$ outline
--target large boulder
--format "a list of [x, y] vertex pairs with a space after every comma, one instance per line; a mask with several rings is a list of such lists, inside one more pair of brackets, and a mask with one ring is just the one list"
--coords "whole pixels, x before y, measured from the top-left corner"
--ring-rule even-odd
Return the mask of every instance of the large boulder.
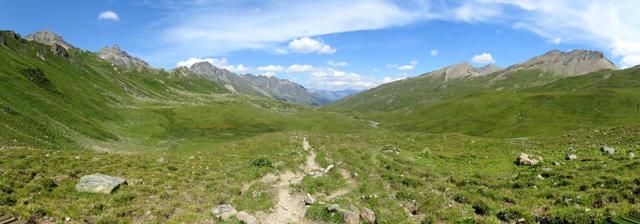
[[97, 193], [110, 194], [120, 186], [126, 183], [126, 179], [119, 177], [115, 177], [97, 173], [91, 175], [83, 176], [77, 183], [75, 188], [77, 192], [84, 192]]
[[215, 217], [221, 219], [226, 220], [234, 216], [238, 213], [237, 211], [232, 205], [228, 204], [222, 204], [215, 207], [211, 210]]
[[359, 214], [356, 213], [356, 212], [345, 210], [342, 211], [342, 216], [345, 223], [348, 224], [358, 224], [360, 223], [360, 219]]
[[616, 151], [613, 147], [606, 146], [602, 146], [599, 150], [605, 154], [612, 155], [610, 154], [615, 154], [615, 150]]
[[543, 161], [543, 158], [540, 156], [529, 154], [524, 153], [520, 153], [517, 158], [516, 163], [517, 165], [522, 166], [533, 166], [538, 164]]
[[371, 209], [365, 208], [360, 212], [360, 217], [363, 222], [368, 223], [376, 223], [376, 216], [374, 212]]
[[570, 153], [566, 155], [565, 159], [568, 160], [573, 160], [577, 159], [577, 155], [575, 154]]
[[237, 219], [242, 222], [246, 224], [257, 224], [258, 222], [257, 218], [254, 216], [246, 212], [242, 211], [236, 214], [236, 219]]

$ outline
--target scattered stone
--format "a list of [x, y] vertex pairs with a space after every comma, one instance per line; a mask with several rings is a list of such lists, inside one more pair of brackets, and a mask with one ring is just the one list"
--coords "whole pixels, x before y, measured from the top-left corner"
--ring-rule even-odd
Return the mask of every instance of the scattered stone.
[[354, 172], [350, 175], [354, 178], [356, 178], [360, 175], [356, 172]]
[[331, 170], [332, 168], [333, 170], [334, 165], [332, 164], [330, 165], [329, 165], [325, 168], [323, 172], [326, 173], [330, 172]]
[[632, 152], [628, 152], [627, 155], [628, 159], [634, 159], [635, 158], [635, 154]]
[[376, 216], [374, 212], [370, 209], [366, 208], [364, 208], [362, 212], [361, 210], [360, 216], [361, 220], [366, 223], [376, 223]]
[[558, 166], [562, 165], [558, 162], [553, 162], [553, 165]]
[[67, 222], [71, 221], [71, 218], [70, 217], [66, 217], [63, 219]]
[[315, 199], [311, 194], [307, 193], [305, 198], [304, 201], [305, 205], [311, 205], [315, 203], [316, 201]]
[[165, 163], [165, 158], [164, 157], [160, 157], [157, 159], [157, 163], [161, 164]]
[[257, 218], [254, 216], [246, 212], [242, 211], [241, 211], [236, 214], [236, 219], [246, 224], [257, 224], [258, 222]]
[[382, 148], [383, 153], [394, 153], [399, 154], [400, 151], [398, 147], [393, 145], [387, 145]]
[[542, 170], [548, 172], [553, 170], [553, 169], [549, 167], [545, 167], [543, 168], [542, 169]]
[[610, 155], [615, 153], [615, 149], [612, 147], [607, 146], [603, 146], [599, 149], [605, 154], [609, 154]]
[[340, 206], [336, 204], [332, 204], [328, 206], [327, 209], [330, 212], [335, 212], [339, 210], [340, 210]]
[[77, 192], [84, 192], [97, 193], [110, 194], [115, 190], [121, 185], [126, 184], [126, 179], [119, 177], [115, 177], [97, 173], [91, 175], [83, 176], [78, 182], [75, 187]]
[[543, 159], [542, 157], [535, 155], [523, 153], [520, 153], [516, 161], [516, 164], [520, 166], [533, 166], [539, 164]]
[[566, 155], [565, 159], [570, 161], [573, 160], [577, 159], [577, 155], [569, 153], [569, 154]]
[[346, 224], [359, 224], [360, 222], [360, 218], [358, 214], [354, 212], [346, 210], [342, 211], [342, 216]]
[[215, 217], [220, 219], [225, 220], [229, 219], [231, 217], [235, 216], [237, 213], [237, 211], [232, 205], [228, 204], [222, 204], [215, 207], [211, 210]]
[[539, 174], [539, 175], [536, 176], [537, 179], [543, 180], [545, 178], [543, 176]]
[[315, 170], [314, 171], [310, 171], [308, 174], [308, 176], [312, 176], [310, 177], [315, 178], [322, 176], [324, 174], [323, 171]]

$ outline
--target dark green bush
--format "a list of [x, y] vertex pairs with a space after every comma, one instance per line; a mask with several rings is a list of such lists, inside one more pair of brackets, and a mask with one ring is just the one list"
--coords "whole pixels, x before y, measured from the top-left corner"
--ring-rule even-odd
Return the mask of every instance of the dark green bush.
[[522, 213], [520, 211], [513, 209], [507, 209], [499, 212], [496, 215], [497, 218], [502, 221], [509, 222], [517, 221], [519, 219], [523, 217]]
[[490, 213], [491, 209], [487, 204], [482, 201], [478, 201], [471, 207], [473, 208], [475, 213], [479, 215], [487, 215]]
[[263, 167], [272, 167], [272, 162], [269, 160], [265, 158], [258, 158], [252, 162], [252, 166], [253, 165], [260, 168]]

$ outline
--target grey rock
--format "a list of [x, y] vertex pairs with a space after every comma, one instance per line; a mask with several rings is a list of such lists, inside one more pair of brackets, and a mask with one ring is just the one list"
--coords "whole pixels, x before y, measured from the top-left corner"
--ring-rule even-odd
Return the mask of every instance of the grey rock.
[[573, 154], [569, 153], [571, 154], [567, 154], [565, 158], [565, 159], [570, 161], [573, 160], [577, 159], [577, 155]]
[[305, 205], [311, 205], [315, 203], [316, 201], [315, 199], [311, 194], [307, 193], [305, 198], [304, 201]]
[[543, 161], [543, 158], [539, 156], [530, 154], [522, 153], [520, 153], [517, 158], [516, 163], [517, 165], [522, 166], [533, 166], [538, 164]]
[[627, 158], [630, 159], [634, 159], [635, 158], [635, 154], [632, 152], [628, 152], [627, 154]]
[[342, 211], [342, 216], [345, 223], [348, 224], [359, 224], [360, 222], [360, 216], [356, 212], [345, 210]]
[[371, 209], [365, 208], [360, 212], [360, 217], [363, 222], [368, 223], [376, 223], [376, 216], [374, 212]]
[[257, 218], [254, 216], [246, 212], [242, 211], [241, 211], [236, 214], [236, 219], [237, 219], [243, 223], [248, 224], [257, 224], [258, 222]]
[[75, 187], [77, 192], [84, 192], [97, 193], [110, 194], [121, 185], [126, 184], [126, 179], [119, 177], [114, 177], [97, 173], [91, 175], [83, 176], [78, 182]]
[[606, 146], [602, 146], [599, 150], [605, 154], [612, 155], [610, 154], [615, 154], [615, 150], [616, 151], [613, 147]]
[[225, 220], [229, 219], [229, 218], [234, 216], [238, 213], [237, 211], [232, 205], [228, 204], [222, 204], [215, 207], [211, 210], [213, 214], [215, 217], [220, 219]]
[[387, 145], [383, 147], [382, 150], [383, 153], [394, 153], [399, 154], [400, 150], [397, 146], [393, 145]]
[[335, 212], [339, 210], [340, 210], [340, 206], [336, 204], [332, 204], [328, 206], [327, 209], [330, 212]]

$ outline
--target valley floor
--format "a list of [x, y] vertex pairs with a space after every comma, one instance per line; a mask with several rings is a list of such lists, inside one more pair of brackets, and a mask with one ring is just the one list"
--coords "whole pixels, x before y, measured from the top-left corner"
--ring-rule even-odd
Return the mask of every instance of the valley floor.
[[[639, 150], [640, 127], [621, 127], [610, 129], [574, 131], [559, 136], [507, 139], [484, 138], [453, 134], [432, 134], [392, 132], [381, 129], [368, 129], [358, 133], [336, 134], [325, 132], [274, 132], [216, 144], [206, 149], [178, 150], [165, 149], [115, 153], [33, 149], [2, 149], [0, 156], [0, 213], [8, 213], [24, 219], [52, 222], [67, 220], [79, 223], [219, 223], [210, 210], [220, 204], [231, 204], [239, 211], [246, 211], [265, 223], [342, 223], [344, 211], [356, 212], [370, 209], [375, 212], [378, 223], [498, 223], [503, 222], [580, 223], [615, 218], [640, 209], [640, 160], [628, 158], [628, 153]], [[81, 176], [94, 173], [124, 177], [129, 183], [110, 195], [101, 195], [75, 192], [75, 185]], [[534, 166], [517, 166], [514, 162], [520, 152], [543, 156], [542, 164]], [[614, 154], [604, 154], [599, 150], [602, 145], [610, 145], [618, 151]], [[317, 201], [308, 206], [303, 205], [307, 192]], [[332, 212], [326, 208], [333, 204], [340, 206], [341, 210]], [[568, 152], [577, 155], [576, 160], [564, 160]], [[223, 223], [235, 223], [234, 218]]]

